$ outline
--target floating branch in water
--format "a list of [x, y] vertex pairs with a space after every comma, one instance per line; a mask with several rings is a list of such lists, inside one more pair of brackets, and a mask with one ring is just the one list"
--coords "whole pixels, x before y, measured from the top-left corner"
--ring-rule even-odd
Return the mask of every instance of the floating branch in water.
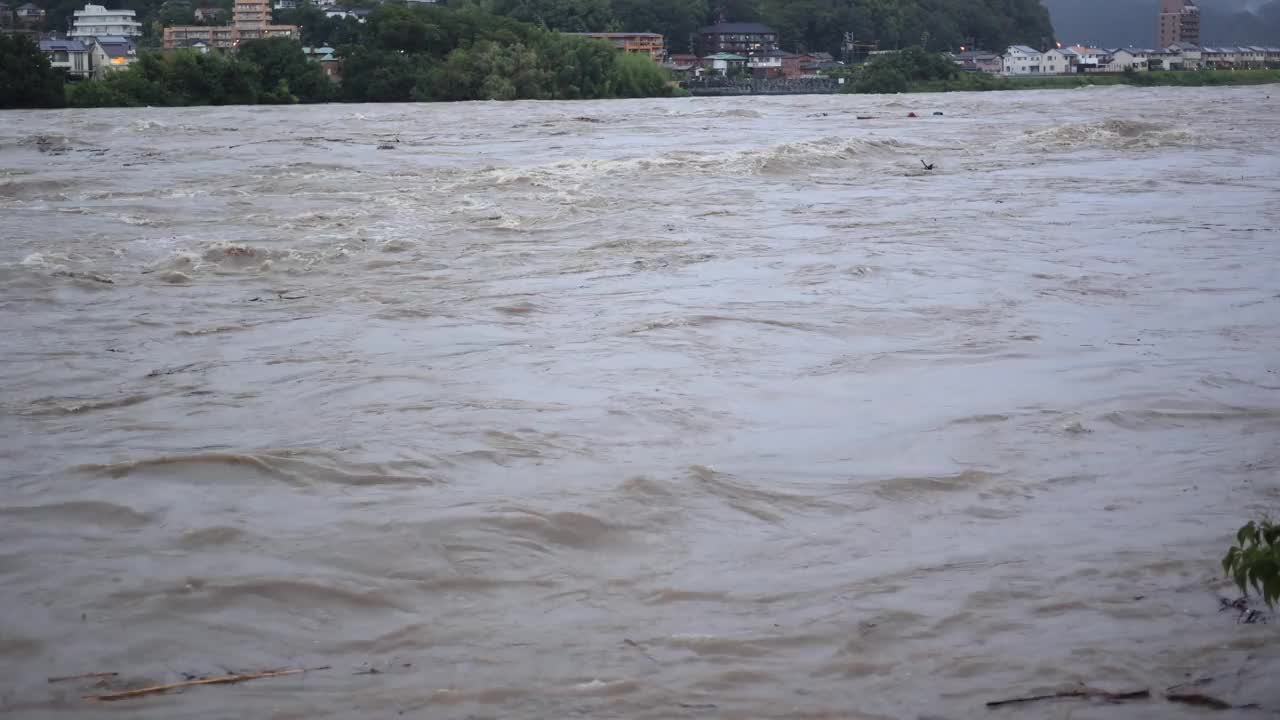
[[93, 679], [114, 677], [119, 675], [119, 673], [113, 672], [97, 672], [71, 676], [51, 677], [47, 679], [49, 683], [56, 683], [74, 680], [85, 679]]
[[147, 687], [93, 696], [86, 696], [86, 699], [102, 701], [113, 701], [127, 699], [166, 692], [170, 690], [200, 685], [231, 684], [259, 679], [299, 674], [311, 671], [326, 670], [329, 666], [312, 668], [302, 668], [227, 675]]

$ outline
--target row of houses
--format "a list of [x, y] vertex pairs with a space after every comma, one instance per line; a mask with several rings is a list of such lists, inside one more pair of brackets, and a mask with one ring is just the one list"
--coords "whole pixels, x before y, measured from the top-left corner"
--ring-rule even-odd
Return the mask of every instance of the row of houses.
[[0, 28], [12, 28], [37, 29], [43, 26], [46, 14], [42, 8], [28, 2], [15, 7], [7, 3], [0, 2]]
[[118, 35], [87, 38], [46, 39], [39, 41], [40, 49], [48, 58], [53, 69], [65, 72], [69, 78], [78, 79], [101, 77], [107, 73], [127, 67], [138, 59], [136, 47], [130, 39]]
[[966, 71], [1016, 76], [1027, 75], [1055, 75], [1089, 73], [1145, 72], [1151, 70], [1244, 69], [1280, 67], [1280, 47], [1203, 47], [1187, 43], [1177, 43], [1162, 50], [1131, 48], [1104, 49], [1081, 46], [1054, 48], [1043, 51], [1024, 45], [1010, 46], [1003, 55], [981, 51], [966, 51], [952, 55], [953, 61]]
[[684, 80], [714, 74], [729, 76], [738, 75], [748, 75], [759, 78], [818, 78], [825, 72], [843, 65], [828, 53], [790, 53], [774, 48], [755, 55], [744, 55], [728, 52], [719, 52], [701, 57], [694, 54], [673, 54], [664, 65], [678, 79]]

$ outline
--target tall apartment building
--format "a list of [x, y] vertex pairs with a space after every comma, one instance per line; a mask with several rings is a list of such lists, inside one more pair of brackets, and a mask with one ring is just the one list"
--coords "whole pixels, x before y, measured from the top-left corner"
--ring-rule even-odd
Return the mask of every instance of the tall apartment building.
[[1157, 47], [1161, 49], [1180, 43], [1200, 44], [1200, 10], [1192, 0], [1160, 0], [1157, 22]]
[[778, 48], [779, 34], [770, 27], [757, 23], [720, 23], [699, 30], [698, 55], [703, 56], [720, 53], [726, 53], [752, 57], [764, 56]]
[[164, 29], [163, 46], [166, 50], [186, 47], [198, 42], [210, 48], [232, 50], [243, 40], [277, 37], [299, 39], [299, 27], [291, 25], [273, 25], [269, 0], [235, 0], [231, 25], [225, 26], [172, 26]]
[[108, 9], [102, 5], [86, 4], [82, 10], [76, 10], [73, 15], [73, 25], [68, 35], [70, 38], [89, 39], [100, 37], [138, 37], [142, 35], [141, 25], [136, 19], [135, 11], [131, 9]]

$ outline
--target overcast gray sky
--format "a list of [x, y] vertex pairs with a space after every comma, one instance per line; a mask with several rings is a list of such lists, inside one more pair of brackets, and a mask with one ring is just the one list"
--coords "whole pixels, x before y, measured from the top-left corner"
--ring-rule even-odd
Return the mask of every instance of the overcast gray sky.
[[[1159, 0], [1042, 0], [1051, 13], [1058, 39], [1069, 44], [1088, 44], [1106, 47], [1121, 47], [1128, 46], [1149, 47], [1155, 44], [1156, 9]], [[1202, 11], [1202, 41], [1206, 44], [1263, 44], [1280, 46], [1280, 0], [1201, 0], [1198, 4]], [[1252, 11], [1258, 15], [1241, 14]]]

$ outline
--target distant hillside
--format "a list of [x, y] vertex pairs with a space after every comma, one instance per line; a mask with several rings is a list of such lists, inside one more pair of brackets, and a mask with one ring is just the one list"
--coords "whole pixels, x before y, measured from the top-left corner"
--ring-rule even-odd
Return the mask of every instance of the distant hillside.
[[621, 30], [663, 33], [671, 50], [682, 51], [689, 47], [689, 37], [698, 27], [721, 18], [737, 22], [762, 22], [778, 30], [784, 50], [823, 51], [838, 55], [846, 31], [858, 40], [879, 42], [881, 48], [892, 49], [924, 44], [935, 50], [955, 49], [964, 44], [998, 48], [1013, 43], [1039, 44], [1053, 40], [1053, 32], [1048, 13], [1038, 0], [446, 0], [452, 5], [474, 4], [493, 12], [558, 30], [575, 31]]
[[[1059, 40], [1070, 43], [1084, 43], [1108, 47], [1138, 46], [1149, 47], [1155, 44], [1156, 9], [1158, 4], [1156, 0], [1042, 0], [1050, 12]], [[1280, 45], [1280, 0], [1201, 0], [1202, 28], [1202, 42], [1211, 45], [1265, 44]]]

